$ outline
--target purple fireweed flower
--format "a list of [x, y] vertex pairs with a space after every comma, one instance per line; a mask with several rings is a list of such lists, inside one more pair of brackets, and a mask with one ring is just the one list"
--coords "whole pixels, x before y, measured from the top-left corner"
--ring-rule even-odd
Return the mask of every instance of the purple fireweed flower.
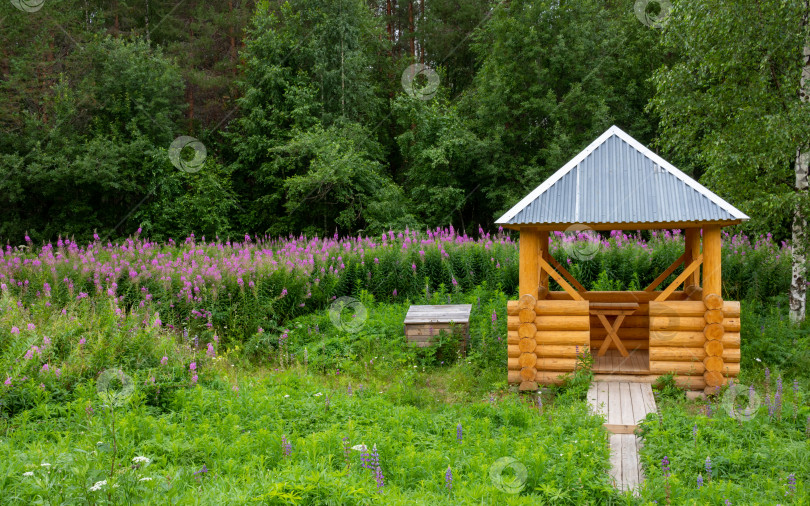
[[15, 326], [12, 326], [11, 331], [12, 334], [19, 334], [19, 328]]
[[198, 380], [198, 375], [196, 374], [194, 374], [191, 379], [192, 384], [196, 384]]
[[189, 366], [189, 370], [192, 371], [196, 371], [197, 367], [197, 366], [196, 362], [191, 362]]
[[4, 385], [9, 386], [13, 385], [12, 384], [12, 379], [10, 376], [5, 380]]
[[41, 372], [48, 372], [50, 369], [49, 364], [47, 363], [43, 365], [41, 369]]
[[291, 456], [292, 448], [291, 444], [287, 439], [285, 435], [282, 435], [281, 439], [281, 443], [283, 452], [285, 458], [287, 458]]
[[397, 289], [394, 289], [393, 292], [393, 296], [396, 297], [397, 297], [398, 291], [397, 293]]
[[287, 294], [288, 293], [286, 288], [283, 288], [282, 292], [281, 293], [281, 297], [285, 297]]
[[30, 331], [34, 331], [36, 328], [35, 324], [31, 323], [27, 324], [27, 329]]
[[448, 466], [445, 476], [446, 485], [448, 490], [452, 490], [453, 474], [450, 466]]
[[209, 358], [213, 358], [216, 354], [216, 353], [212, 344], [212, 343], [209, 342], [207, 346], [207, 351], [206, 353]]
[[160, 362], [161, 365], [165, 366], [168, 362], [168, 358], [167, 356], [163, 356]]

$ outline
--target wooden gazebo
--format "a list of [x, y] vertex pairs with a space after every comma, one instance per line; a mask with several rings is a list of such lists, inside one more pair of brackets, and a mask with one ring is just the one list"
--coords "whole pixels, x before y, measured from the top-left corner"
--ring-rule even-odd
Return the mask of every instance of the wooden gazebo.
[[[577, 366], [577, 354], [589, 347], [595, 358], [594, 371], [598, 378], [651, 382], [663, 374], [674, 373], [677, 384], [689, 389], [713, 389], [739, 374], [740, 350], [740, 303], [722, 300], [721, 227], [740, 223], [749, 217], [614, 126], [497, 220], [498, 225], [520, 231], [519, 300], [508, 301], [508, 379], [523, 390], [536, 389], [539, 384], [557, 383]], [[549, 252], [549, 232], [586, 229], [597, 231], [657, 229], [684, 229], [685, 247], [683, 254], [644, 290], [617, 292], [587, 291]], [[563, 291], [549, 291], [549, 278], [553, 278]], [[668, 286], [660, 285], [682, 266], [682, 270]]]

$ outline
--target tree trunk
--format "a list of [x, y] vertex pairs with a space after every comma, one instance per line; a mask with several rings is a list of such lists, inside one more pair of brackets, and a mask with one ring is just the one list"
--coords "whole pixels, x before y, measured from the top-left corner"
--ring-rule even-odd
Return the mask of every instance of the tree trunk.
[[415, 30], [414, 23], [413, 0], [409, 0], [408, 7], [409, 31], [409, 47], [412, 60], [415, 59], [415, 36], [414, 34]]
[[[806, 317], [807, 272], [806, 267], [808, 238], [807, 233], [807, 219], [803, 211], [801, 204], [797, 204], [792, 227], [792, 273], [789, 302], [790, 312], [790, 319], [795, 322], [803, 321]], [[797, 150], [797, 155], [795, 163], [795, 187], [800, 198], [807, 198], [808, 188], [808, 165], [810, 165], [810, 146], [802, 145]], [[806, 103], [810, 97], [810, 45], [804, 47], [804, 64], [801, 77], [801, 100]]]
[[229, 20], [228, 27], [230, 43], [230, 54], [231, 62], [233, 65], [232, 71], [235, 76], [237, 73], [237, 66], [236, 62], [237, 60], [236, 45], [234, 33], [235, 16], [233, 14], [233, 1], [229, 0]]

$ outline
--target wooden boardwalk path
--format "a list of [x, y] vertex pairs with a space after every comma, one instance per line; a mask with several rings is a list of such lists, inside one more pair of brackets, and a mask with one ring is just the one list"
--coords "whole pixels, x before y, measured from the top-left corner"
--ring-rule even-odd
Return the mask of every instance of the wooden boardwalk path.
[[645, 418], [647, 414], [656, 411], [655, 401], [650, 384], [631, 382], [608, 381], [593, 383], [588, 391], [587, 399], [594, 412], [605, 417], [605, 428], [610, 432], [611, 472], [616, 487], [621, 490], [634, 490], [644, 479], [639, 457], [640, 438], [634, 434], [639, 422]]

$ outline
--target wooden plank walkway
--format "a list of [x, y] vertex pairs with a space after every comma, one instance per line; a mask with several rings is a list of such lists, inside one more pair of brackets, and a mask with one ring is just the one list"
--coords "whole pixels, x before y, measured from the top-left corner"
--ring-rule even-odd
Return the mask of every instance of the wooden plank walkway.
[[588, 391], [587, 399], [594, 412], [603, 416], [606, 421], [604, 425], [611, 434], [609, 439], [611, 452], [611, 476], [614, 480], [614, 485], [621, 490], [635, 490], [644, 479], [639, 457], [640, 439], [634, 434], [639, 422], [656, 409], [654, 397], [650, 384], [644, 383], [620, 381], [594, 382]]

